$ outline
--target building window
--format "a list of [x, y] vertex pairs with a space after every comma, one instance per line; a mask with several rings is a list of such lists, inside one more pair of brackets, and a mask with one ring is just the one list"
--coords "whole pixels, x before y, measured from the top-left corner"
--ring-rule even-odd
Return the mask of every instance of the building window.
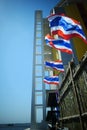
[[40, 106], [43, 102], [42, 96], [42, 92], [35, 92], [35, 104], [40, 104]]
[[41, 46], [36, 46], [36, 54], [41, 54], [41, 50], [42, 52], [41, 47]]
[[37, 106], [36, 109], [36, 123], [38, 123], [42, 122], [43, 118], [43, 107]]
[[39, 38], [41, 38], [41, 31], [37, 31], [36, 33], [36, 37]]
[[42, 77], [40, 78], [36, 77], [38, 78], [35, 78], [35, 90], [42, 90]]
[[42, 41], [41, 38], [37, 38], [36, 41], [36, 45], [41, 45]]
[[41, 55], [37, 55], [36, 58], [36, 64], [42, 64], [42, 56]]
[[37, 72], [35, 72], [36, 76], [42, 76], [42, 66], [39, 66], [39, 65], [35, 67], [35, 71]]

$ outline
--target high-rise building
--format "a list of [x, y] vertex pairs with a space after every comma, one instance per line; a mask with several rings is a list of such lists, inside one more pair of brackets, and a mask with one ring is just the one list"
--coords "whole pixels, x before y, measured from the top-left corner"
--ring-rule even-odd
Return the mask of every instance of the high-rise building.
[[46, 18], [43, 18], [43, 14], [41, 10], [37, 10], [36, 12], [35, 10], [35, 18], [34, 35], [34, 44], [33, 61], [33, 70], [32, 87], [32, 97], [31, 114], [31, 128], [32, 130], [35, 129], [47, 129], [45, 128], [46, 126], [46, 121], [45, 123], [46, 119], [46, 92], [45, 90], [50, 88], [50, 86], [49, 85], [45, 85], [43, 81], [44, 76], [51, 75], [51, 71], [45, 68], [44, 63], [45, 60], [52, 60], [53, 56], [52, 55], [52, 48], [50, 48], [50, 47], [46, 45], [45, 40], [45, 36], [48, 32], [49, 34], [49, 26], [48, 22]]
[[32, 86], [32, 99], [31, 114], [31, 128], [32, 130], [35, 129], [40, 129], [42, 124], [45, 117], [45, 99], [44, 94], [45, 96], [45, 90], [43, 82], [43, 77], [44, 73], [43, 66], [44, 68], [43, 61], [43, 20], [42, 11], [39, 10], [35, 12], [35, 19], [34, 34], [34, 45], [33, 60], [33, 71]]
[[[34, 44], [33, 61], [33, 69], [32, 86], [32, 97], [31, 114], [31, 128], [32, 130], [37, 129], [46, 129], [46, 117], [47, 113], [46, 102], [46, 90], [55, 89], [56, 89], [56, 85], [55, 87], [52, 85], [46, 84], [43, 82], [43, 78], [46, 76], [50, 76], [53, 75], [53, 70], [46, 68], [45, 64], [44, 66], [44, 61], [49, 60], [51, 60], [56, 59], [55, 54], [58, 58], [58, 51], [54, 51], [54, 49], [46, 45], [45, 39], [45, 35], [47, 35], [50, 31], [49, 24], [47, 18], [43, 18], [43, 14], [41, 10], [37, 10], [36, 12], [35, 10], [35, 18], [34, 35]], [[53, 54], [54, 52], [54, 56]]]

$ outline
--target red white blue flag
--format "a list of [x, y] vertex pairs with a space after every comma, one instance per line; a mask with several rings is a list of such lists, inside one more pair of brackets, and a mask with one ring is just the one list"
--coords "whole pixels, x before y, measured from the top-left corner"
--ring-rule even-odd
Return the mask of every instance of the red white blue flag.
[[52, 38], [48, 33], [45, 37], [46, 44], [49, 46], [61, 51], [62, 52], [69, 53], [67, 54], [72, 54], [73, 53], [70, 42], [69, 40], [66, 40], [59, 37], [60, 38], [56, 39]]
[[82, 38], [86, 44], [87, 42], [83, 29], [82, 28], [82, 27], [79, 22], [71, 18], [64, 16], [55, 14], [53, 15], [52, 15], [48, 17], [49, 25], [50, 26], [52, 35], [56, 35], [56, 33], [59, 37], [60, 36], [65, 39], [68, 40], [71, 38], [76, 37]]
[[57, 76], [50, 76], [52, 77], [46, 76], [43, 81], [48, 84], [53, 84], [58, 85], [59, 83], [59, 77]]
[[58, 61], [46, 61], [43, 63], [47, 66], [45, 67], [50, 67], [57, 70], [61, 72], [64, 72], [63, 62], [60, 60], [56, 60]]

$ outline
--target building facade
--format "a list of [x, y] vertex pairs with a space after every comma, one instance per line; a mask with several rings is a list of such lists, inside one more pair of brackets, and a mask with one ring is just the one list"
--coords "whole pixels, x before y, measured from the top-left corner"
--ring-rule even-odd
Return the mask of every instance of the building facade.
[[44, 71], [43, 55], [44, 51], [43, 50], [43, 40], [44, 42], [43, 37], [43, 16], [42, 11], [39, 10], [35, 12], [35, 19], [34, 34], [34, 47], [33, 51], [34, 49], [33, 56], [33, 70], [32, 85], [32, 98], [31, 113], [31, 128], [32, 130], [36, 129], [40, 129], [43, 128], [44, 130], [44, 122], [46, 115], [45, 108], [46, 110], [45, 103], [45, 89], [43, 81]]
[[47, 106], [46, 101], [46, 90], [56, 90], [58, 86], [46, 84], [43, 82], [43, 78], [46, 76], [52, 76], [53, 74], [53, 70], [48, 68], [44, 65], [44, 61], [56, 60], [58, 57], [58, 51], [54, 51], [54, 49], [46, 45], [45, 38], [45, 37], [50, 31], [49, 24], [47, 18], [43, 18], [43, 15], [41, 10], [37, 10], [36, 12], [35, 10], [35, 17], [34, 38], [34, 44], [33, 61], [33, 69], [32, 86], [32, 96], [31, 113], [31, 128], [32, 130], [37, 129], [46, 129], [47, 127], [46, 116], [49, 108], [45, 107]]

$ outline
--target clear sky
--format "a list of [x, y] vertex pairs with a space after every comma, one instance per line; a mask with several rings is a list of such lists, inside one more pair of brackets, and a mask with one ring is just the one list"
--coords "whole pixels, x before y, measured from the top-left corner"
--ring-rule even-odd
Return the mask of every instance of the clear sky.
[[5, 123], [26, 123], [30, 122], [31, 116], [31, 101], [32, 81], [32, 76], [33, 56], [33, 47], [34, 27], [34, 16], [35, 10], [39, 9], [43, 11], [43, 17], [47, 17], [49, 15], [50, 11], [58, 2], [58, 0], [34, 0], [36, 1], [30, 0], [0, 0], [0, 124]]

